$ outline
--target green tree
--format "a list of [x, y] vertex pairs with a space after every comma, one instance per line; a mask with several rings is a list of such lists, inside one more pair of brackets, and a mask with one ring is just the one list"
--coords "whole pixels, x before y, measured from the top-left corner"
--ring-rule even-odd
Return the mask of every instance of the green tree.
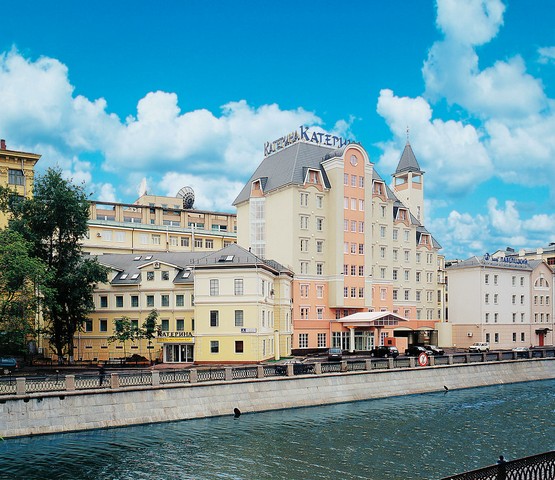
[[123, 317], [114, 319], [114, 335], [108, 338], [108, 343], [119, 342], [123, 344], [124, 352], [124, 358], [127, 358], [126, 349], [126, 342], [130, 340], [132, 341], [138, 337], [139, 332], [137, 328], [133, 326], [131, 320], [126, 316], [121, 316]]
[[139, 331], [139, 338], [147, 339], [148, 343], [149, 359], [152, 364], [152, 340], [156, 337], [155, 333], [157, 332], [159, 328], [157, 324], [158, 314], [157, 310], [153, 308], [143, 323], [142, 327]]
[[30, 254], [31, 245], [18, 233], [10, 230], [0, 230], [0, 351], [7, 354], [23, 354], [26, 350], [26, 341], [27, 337], [36, 333], [36, 319], [39, 297], [38, 293], [40, 287], [45, 281], [47, 277], [45, 265], [38, 258], [33, 258]]
[[70, 180], [64, 179], [59, 169], [48, 169], [46, 173], [37, 179], [34, 186], [34, 197], [30, 199], [23, 199], [17, 202], [3, 200], [1, 205], [12, 214], [8, 228], [19, 233], [31, 244], [31, 254], [45, 263], [48, 275], [41, 294], [44, 329], [60, 361], [66, 356], [73, 362], [73, 340], [76, 332], [94, 309], [93, 296], [95, 283], [106, 281], [107, 269], [96, 261], [83, 255], [80, 241], [88, 232], [87, 224], [89, 205], [83, 186], [74, 185]]

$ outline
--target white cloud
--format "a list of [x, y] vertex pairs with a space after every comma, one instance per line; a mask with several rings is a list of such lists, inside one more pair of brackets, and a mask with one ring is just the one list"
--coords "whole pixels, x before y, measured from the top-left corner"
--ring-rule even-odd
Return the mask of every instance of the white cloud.
[[458, 43], [478, 46], [490, 41], [497, 33], [500, 27], [503, 23], [503, 14], [506, 8], [500, 0], [437, 0], [437, 16], [436, 23], [446, 36], [454, 40]]
[[555, 63], [555, 46], [551, 46], [549, 47], [542, 47], [538, 49], [539, 58], [539, 62], [543, 64], [551, 63]]
[[516, 208], [514, 201], [506, 201], [504, 209], [497, 209], [498, 201], [494, 198], [490, 198], [487, 203], [488, 212], [490, 217], [491, 225], [499, 232], [506, 234], [518, 234], [521, 230], [521, 223], [519, 213]]
[[415, 154], [421, 167], [426, 173], [425, 180], [427, 189], [432, 195], [440, 193], [445, 196], [455, 196], [471, 191], [477, 183], [489, 178], [493, 172], [492, 164], [486, 150], [480, 140], [479, 132], [472, 126], [453, 120], [444, 121], [432, 118], [433, 113], [431, 107], [422, 97], [412, 98], [395, 96], [391, 90], [381, 90], [378, 102], [377, 111], [385, 120], [397, 139], [380, 145], [384, 152], [379, 161], [380, 169], [387, 171], [394, 171], [402, 153], [398, 146], [403, 144], [406, 134], [406, 128], [410, 125], [410, 142], [415, 146]]

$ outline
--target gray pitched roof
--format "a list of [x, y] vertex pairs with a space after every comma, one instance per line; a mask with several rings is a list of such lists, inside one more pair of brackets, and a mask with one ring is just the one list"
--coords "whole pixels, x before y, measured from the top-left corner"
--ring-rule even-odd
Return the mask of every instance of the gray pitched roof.
[[[265, 194], [266, 193], [290, 184], [302, 185], [305, 179], [303, 175], [307, 168], [317, 169], [323, 171], [320, 165], [326, 155], [336, 151], [337, 149], [301, 142], [297, 142], [265, 158], [245, 185], [233, 203], [233, 206], [248, 200], [250, 196], [251, 186], [253, 182], [259, 179], [267, 179], [263, 186]], [[324, 180], [326, 188], [330, 186], [326, 175], [324, 173]]]
[[409, 172], [410, 171], [415, 172], [424, 173], [420, 168], [409, 142], [407, 141], [395, 173]]
[[482, 256], [472, 256], [470, 258], [447, 267], [449, 270], [454, 269], [488, 266], [494, 268], [504, 268], [518, 270], [531, 270], [538, 265], [523, 258], [522, 263], [518, 263], [514, 260], [512, 260], [503, 261], [503, 257], [497, 261], [487, 260]]

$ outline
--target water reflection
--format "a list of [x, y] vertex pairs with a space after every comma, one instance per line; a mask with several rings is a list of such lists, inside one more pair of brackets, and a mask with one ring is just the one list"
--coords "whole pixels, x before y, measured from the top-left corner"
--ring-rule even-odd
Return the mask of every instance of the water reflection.
[[0, 478], [89, 479], [303, 479], [378, 480], [436, 478], [494, 463], [500, 453], [510, 459], [555, 449], [555, 380], [419, 395], [320, 407], [254, 414], [243, 413], [240, 418], [226, 417], [79, 433], [0, 441]]

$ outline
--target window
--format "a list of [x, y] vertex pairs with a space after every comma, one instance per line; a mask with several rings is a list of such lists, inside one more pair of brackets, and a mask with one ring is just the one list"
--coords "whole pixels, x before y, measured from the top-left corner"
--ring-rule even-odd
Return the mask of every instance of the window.
[[213, 327], [218, 327], [219, 325], [219, 311], [211, 310], [210, 313], [210, 326]]
[[302, 193], [301, 191], [300, 196], [300, 205], [304, 207], [308, 206], [308, 193]]
[[498, 294], [494, 294], [494, 304], [498, 304]]
[[358, 253], [361, 255], [365, 254], [364, 253], [364, 243], [363, 245], [362, 243], [358, 245]]
[[394, 301], [398, 300], [398, 290], [396, 289], [394, 290], [393, 291], [393, 300], [396, 300]]
[[189, 247], [189, 241], [190, 241], [188, 237], [181, 237], [181, 241], [180, 242], [182, 247]]
[[489, 304], [489, 294], [486, 293], [485, 296], [485, 303], [488, 304]]
[[155, 245], [160, 245], [160, 235], [156, 234], [152, 234], [151, 236], [152, 244]]
[[348, 287], [344, 287], [344, 298], [348, 298]]
[[349, 174], [345, 173], [344, 174], [344, 185], [347, 186], [348, 186], [349, 182]]
[[344, 275], [348, 275], [349, 273], [349, 267], [348, 265], [344, 265], [343, 268], [343, 273]]
[[421, 272], [416, 272], [416, 282], [421, 282]]
[[99, 331], [102, 332], [107, 332], [108, 330], [108, 323], [107, 319], [100, 319], [99, 322]]
[[499, 343], [499, 333], [494, 333], [494, 341], [495, 343]]
[[355, 211], [357, 206], [357, 199], [355, 198], [351, 198], [351, 200], [350, 204], [351, 210]]
[[147, 302], [147, 307], [154, 307], [154, 295], [148, 295], [146, 296]]
[[304, 215], [300, 217], [300, 228], [304, 230], [308, 229], [308, 221], [309, 217]]
[[416, 299], [414, 300], [419, 301], [421, 300], [421, 291], [418, 291], [417, 289], [416, 294]]
[[486, 333], [485, 337], [485, 341], [489, 343], [490, 341], [490, 333]]
[[398, 270], [394, 269], [392, 273], [393, 280], [397, 280], [398, 278]]
[[358, 232], [360, 233], [364, 233], [364, 223], [363, 221], [359, 221], [358, 226]]
[[152, 271], [148, 271], [147, 274], [147, 281], [153, 281], [154, 279], [154, 272]]
[[219, 341], [210, 341], [210, 349], [211, 353], [219, 353]]
[[362, 265], [358, 267], [358, 275], [360, 276], [364, 276], [364, 266]]
[[525, 341], [525, 333], [523, 332], [521, 332], [520, 338], [522, 343], [523, 342]]
[[161, 322], [161, 330], [164, 331], [169, 331], [169, 319], [162, 319]]
[[116, 298], [116, 307], [119, 308], [123, 308], [123, 296], [119, 295], [117, 295]]
[[515, 305], [516, 303], [516, 295], [512, 295], [512, 304]]
[[243, 295], [244, 291], [244, 282], [242, 278], [237, 278], [239, 279], [234, 279], [234, 295]]
[[484, 280], [485, 284], [489, 284], [489, 274], [486, 274], [484, 278]]
[[301, 262], [300, 263], [300, 273], [303, 274], [307, 274], [308, 272], [308, 262], [303, 261]]
[[234, 314], [235, 316], [235, 326], [238, 327], [242, 327], [244, 324], [244, 314], [243, 310], [235, 310]]
[[410, 272], [409, 270], [405, 270], [404, 273], [404, 277], [405, 281], [409, 281], [410, 277]]
[[359, 178], [359, 186], [360, 188], [364, 188], [364, 178], [365, 177], [361, 176]]
[[393, 260], [396, 261], [398, 260], [398, 250], [396, 249], [395, 248], [392, 252]]
[[161, 279], [164, 281], [168, 281], [169, 279], [169, 271], [162, 271], [161, 274]]
[[385, 267], [381, 267], [380, 270], [380, 279], [385, 279], [386, 277], [386, 269]]
[[520, 277], [520, 286], [524, 286], [524, 277]]
[[108, 306], [108, 297], [106, 296], [101, 296], [100, 299], [100, 307], [103, 308], [107, 308]]
[[325, 243], [321, 240], [317, 240], [316, 243], [316, 249], [317, 253], [323, 253], [323, 245]]
[[317, 218], [316, 221], [316, 229], [319, 231], [323, 231], [323, 218]]
[[202, 248], [203, 246], [203, 240], [201, 239], [195, 239], [194, 244], [195, 248]]
[[380, 300], [384, 301], [386, 300], [386, 296], [387, 290], [385, 288], [381, 288], [380, 291]]
[[409, 300], [410, 290], [405, 290], [404, 293], [404, 298], [407, 302]]
[[323, 285], [317, 285], [316, 288], [316, 294], [317, 298], [323, 298], [323, 293], [324, 289]]
[[360, 199], [359, 200], [359, 211], [364, 211], [364, 200]]
[[215, 296], [219, 295], [219, 280], [217, 279], [210, 279], [210, 296]]
[[88, 319], [86, 320], [85, 321], [85, 332], [92, 332], [93, 330], [93, 324], [92, 320]]
[[324, 308], [322, 307], [317, 307], [316, 311], [317, 313], [317, 319], [322, 321], [324, 313]]
[[169, 295], [167, 294], [162, 294], [161, 297], [161, 306], [164, 307], [169, 307]]
[[520, 300], [520, 304], [523, 305], [524, 305], [524, 297], [525, 299], [524, 295], [521, 295]]
[[357, 229], [357, 222], [353, 220], [350, 223], [350, 231], [356, 233]]
[[205, 248], [213, 249], [214, 245], [213, 240], [211, 239], [206, 239], [205, 242]]
[[385, 259], [386, 255], [386, 248], [382, 246], [381, 248], [380, 246], [380, 257], [381, 259]]
[[175, 303], [176, 307], [183, 307], [184, 305], [184, 295], [182, 294], [177, 294], [175, 298]]
[[300, 242], [300, 251], [303, 252], [307, 252], [308, 250], [308, 239], [301, 239]]
[[300, 333], [299, 336], [299, 348], [308, 348], [308, 333]]
[[23, 186], [25, 183], [25, 178], [22, 170], [13, 169], [9, 169], [8, 174], [8, 183], [11, 185], [18, 185]]
[[498, 313], [494, 313], [494, 323], [497, 323], [498, 321], [498, 315], [499, 315]]
[[137, 308], [138, 306], [139, 308], [139, 296], [137, 295], [131, 295], [131, 307]]
[[516, 277], [514, 276], [512, 276], [512, 286], [516, 286]]
[[244, 342], [241, 340], [236, 340], [235, 343], [235, 353], [243, 353], [244, 351]]
[[300, 315], [301, 319], [306, 320], [308, 319], [309, 315], [309, 308], [307, 307], [301, 307], [300, 310]]
[[398, 240], [398, 231], [399, 233], [398, 229], [394, 229], [392, 235], [393, 240], [396, 241]]
[[309, 293], [309, 285], [307, 284], [301, 284], [300, 287], [300, 296], [303, 298], [307, 298]]
[[516, 323], [516, 313], [512, 313], [512, 322], [515, 323]]
[[318, 333], [317, 337], [318, 341], [318, 346], [319, 348], [323, 348], [326, 347], [326, 333]]
[[406, 250], [404, 252], [404, 256], [405, 262], [409, 262], [410, 260], [410, 251]]
[[316, 275], [320, 275], [319, 276], [323, 275], [323, 264], [321, 263], [316, 263]]
[[323, 197], [321, 195], [317, 195], [319, 196], [316, 196], [316, 205], [319, 209], [323, 208]]
[[498, 275], [494, 275], [494, 285], [498, 285]]
[[489, 323], [489, 313], [485, 313], [485, 323]]

